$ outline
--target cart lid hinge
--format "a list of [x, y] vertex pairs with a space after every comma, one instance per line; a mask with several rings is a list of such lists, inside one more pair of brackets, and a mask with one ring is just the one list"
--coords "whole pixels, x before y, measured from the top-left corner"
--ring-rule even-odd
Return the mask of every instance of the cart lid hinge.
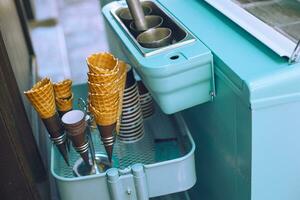
[[291, 64], [298, 63], [300, 59], [300, 40], [299, 40], [289, 60], [289, 64]]

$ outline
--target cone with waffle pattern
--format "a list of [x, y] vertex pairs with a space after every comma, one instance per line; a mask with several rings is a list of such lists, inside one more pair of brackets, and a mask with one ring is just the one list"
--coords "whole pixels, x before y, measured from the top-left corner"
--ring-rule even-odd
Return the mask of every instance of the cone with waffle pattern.
[[126, 63], [123, 62], [114, 57], [112, 54], [104, 52], [106, 53], [99, 53], [90, 55], [87, 59], [87, 63], [89, 70], [88, 76], [89, 98], [89, 108], [90, 112], [94, 115], [97, 126], [100, 132], [101, 138], [107, 153], [110, 162], [112, 158], [113, 146], [115, 140], [114, 133], [118, 131], [119, 123], [122, 110], [122, 101], [125, 84], [126, 76]]
[[73, 96], [71, 87], [72, 85], [72, 81], [69, 79], [67, 79], [57, 83], [54, 83], [53, 86], [55, 97], [55, 101], [58, 112], [60, 116], [60, 117], [67, 112], [73, 109]]
[[24, 93], [30, 102], [38, 113], [44, 124], [49, 134], [51, 139], [56, 146], [63, 157], [66, 163], [69, 165], [68, 157], [65, 140], [66, 140], [66, 135], [59, 117], [56, 111], [55, 103], [55, 99], [54, 95], [53, 86], [49, 78], [45, 78], [38, 82], [29, 90], [24, 92]]

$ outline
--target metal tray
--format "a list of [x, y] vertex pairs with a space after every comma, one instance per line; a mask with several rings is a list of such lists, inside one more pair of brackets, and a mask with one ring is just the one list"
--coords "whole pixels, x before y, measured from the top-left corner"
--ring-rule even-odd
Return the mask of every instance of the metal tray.
[[124, 24], [120, 18], [119, 19], [119, 15], [122, 10], [122, 9], [127, 8], [127, 6], [126, 2], [122, 1], [118, 1], [118, 6], [115, 6], [111, 11], [111, 13], [118, 23], [127, 34], [133, 42], [135, 45], [144, 56], [149, 56], [157, 54], [163, 52], [167, 50], [173, 49], [181, 46], [187, 44], [194, 42], [196, 40], [192, 33], [178, 21], [169, 13], [168, 13], [163, 9], [161, 8], [159, 4], [152, 0], [148, 0], [146, 1], [142, 1], [142, 4], [146, 5], [152, 9], [152, 13], [150, 14], [161, 16], [164, 20], [164, 22], [161, 27], [166, 27], [171, 29], [172, 31], [173, 41], [171, 45], [165, 47], [159, 48], [147, 48], [143, 47], [139, 44], [128, 26]]
[[[132, 200], [139, 199], [137, 195], [145, 194], [148, 198], [184, 191], [190, 188], [195, 184], [196, 180], [194, 157], [195, 146], [194, 142], [184, 121], [180, 114], [172, 115], [168, 116], [162, 113], [157, 106], [155, 114], [144, 122], [145, 128], [145, 135], [140, 141], [131, 144], [127, 144], [117, 141], [114, 146], [113, 163], [113, 168], [103, 173], [81, 177], [77, 177], [73, 175], [72, 167], [79, 157], [72, 147], [69, 155], [71, 167], [67, 166], [55, 148], [53, 147], [51, 153], [51, 171], [56, 181], [61, 199], [66, 200], [98, 199], [107, 200], [112, 199], [117, 200], [126, 199], [130, 196]], [[142, 193], [140, 188], [136, 186], [136, 176], [134, 176], [134, 166], [142, 166], [143, 179], [146, 183]], [[100, 143], [98, 130], [93, 130], [93, 137], [96, 153], [105, 154], [104, 146]], [[82, 85], [80, 90], [73, 88], [75, 100], [83, 94]], [[116, 172], [113, 177], [111, 172]], [[169, 187], [161, 187], [162, 184]], [[110, 175], [106, 174], [110, 171]], [[114, 181], [111, 181], [112, 177]]]

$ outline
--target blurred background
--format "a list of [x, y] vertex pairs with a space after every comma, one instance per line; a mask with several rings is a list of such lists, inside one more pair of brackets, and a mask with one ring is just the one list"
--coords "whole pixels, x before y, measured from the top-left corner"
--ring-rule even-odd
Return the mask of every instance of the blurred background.
[[[87, 55], [95, 52], [108, 51], [103, 21], [100, 11], [101, 7], [98, 0], [0, 0], [0, 78], [1, 82], [0, 87], [0, 168], [0, 199], [12, 199], [29, 200], [50, 199], [55, 200], [60, 198], [56, 192], [54, 182], [49, 170], [50, 162], [50, 143], [45, 132], [40, 120], [23, 94], [24, 91], [31, 87], [38, 80], [44, 77], [49, 77], [55, 82], [60, 81], [66, 78], [71, 78], [75, 84], [86, 82], [86, 76], [87, 68], [85, 59]], [[103, 5], [111, 1], [101, 1]]]
[[85, 62], [86, 56], [94, 52], [104, 51], [108, 51], [103, 21], [100, 11], [99, 1], [95, 0], [31, 0], [34, 14], [33, 21], [29, 22], [33, 45], [39, 66], [39, 77], [49, 76], [52, 77], [53, 81], [57, 81], [65, 77], [69, 77], [73, 80], [75, 84], [85, 82], [87, 69]]

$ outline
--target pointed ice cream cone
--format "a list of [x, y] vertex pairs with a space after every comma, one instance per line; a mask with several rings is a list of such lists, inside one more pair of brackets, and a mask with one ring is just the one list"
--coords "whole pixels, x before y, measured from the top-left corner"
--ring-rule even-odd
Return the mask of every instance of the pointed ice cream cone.
[[58, 114], [55, 114], [55, 115], [51, 117], [46, 119], [42, 119], [43, 122], [49, 134], [52, 141], [56, 146], [63, 157], [68, 166], [69, 166], [68, 153], [67, 151], [66, 136], [64, 132], [64, 129], [61, 122], [59, 117]]
[[62, 126], [59, 118], [56, 112], [54, 95], [53, 88], [51, 81], [47, 78], [40, 81], [33, 86], [30, 90], [24, 92], [24, 93], [35, 109], [43, 121], [47, 129], [51, 139], [57, 147], [67, 164], [69, 165], [67, 152], [65, 142], [66, 137], [65, 136], [64, 130]]
[[103, 143], [108, 156], [110, 163], [112, 159], [113, 149], [113, 145], [115, 140], [114, 131], [115, 133], [116, 123], [109, 125], [98, 125], [98, 129], [99, 129], [101, 135], [101, 139]]
[[70, 139], [72, 142], [74, 148], [80, 155], [84, 161], [87, 166], [90, 166], [89, 157], [89, 153], [88, 149], [89, 147], [88, 140], [86, 134], [87, 123], [86, 122], [84, 118], [85, 116], [83, 112], [79, 110], [72, 110], [63, 115], [62, 120], [62, 121]]
[[55, 97], [55, 101], [58, 112], [60, 116], [61, 118], [62, 116], [62, 115], [71, 110], [72, 110], [73, 106], [73, 96], [71, 87], [72, 85], [72, 81], [69, 79], [67, 79], [60, 82], [53, 84], [53, 86]]
[[114, 133], [116, 129], [116, 124], [119, 124], [121, 114], [122, 110], [122, 101], [125, 84], [126, 74], [126, 63], [119, 60], [112, 55], [108, 53], [100, 53], [98, 54], [93, 54], [87, 58], [87, 62], [89, 69], [88, 77], [89, 93], [89, 109], [94, 116], [97, 125], [101, 135], [101, 139], [106, 149], [109, 158], [111, 161], [113, 148], [114, 138]]
[[118, 112], [118, 110], [116, 109], [110, 112], [102, 113], [96, 110], [95, 109], [91, 104], [89, 107], [95, 118], [96, 123], [99, 131], [100, 133], [101, 139], [106, 150], [108, 157], [110, 161], [111, 162], [113, 150], [113, 145], [115, 140], [114, 137], [114, 132], [116, 125], [116, 120]]
[[24, 92], [28, 99], [31, 103], [42, 119], [50, 118], [51, 117], [56, 113], [54, 97], [53, 88], [50, 79], [46, 78], [44, 79], [43, 79], [33, 86], [33, 88], [29, 90]]

